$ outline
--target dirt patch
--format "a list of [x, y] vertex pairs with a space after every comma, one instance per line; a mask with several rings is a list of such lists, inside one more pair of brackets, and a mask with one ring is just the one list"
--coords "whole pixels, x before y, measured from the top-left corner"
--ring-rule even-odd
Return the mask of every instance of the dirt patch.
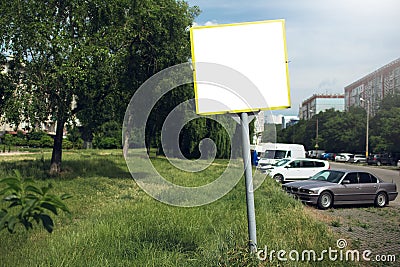
[[372, 206], [342, 206], [323, 211], [310, 207], [309, 213], [314, 215], [319, 220], [327, 224], [340, 239], [345, 239], [349, 245], [349, 249], [356, 249], [361, 252], [369, 249], [372, 253], [370, 257], [372, 260], [366, 265], [364, 261], [362, 266], [399, 266], [400, 262], [400, 206], [392, 204], [384, 208], [376, 208]]
[[34, 154], [28, 151], [16, 151], [14, 152], [0, 152], [0, 156], [8, 156], [19, 155], [30, 154]]

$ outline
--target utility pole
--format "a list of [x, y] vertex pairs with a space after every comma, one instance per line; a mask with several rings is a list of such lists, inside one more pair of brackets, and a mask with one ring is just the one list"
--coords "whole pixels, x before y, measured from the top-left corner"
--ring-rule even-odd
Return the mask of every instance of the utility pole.
[[366, 158], [368, 158], [369, 152], [369, 127], [370, 105], [370, 101], [362, 98], [360, 98], [361, 103], [362, 102], [366, 102], [367, 106], [367, 110], [366, 127], [366, 146], [365, 144], [366, 150]]

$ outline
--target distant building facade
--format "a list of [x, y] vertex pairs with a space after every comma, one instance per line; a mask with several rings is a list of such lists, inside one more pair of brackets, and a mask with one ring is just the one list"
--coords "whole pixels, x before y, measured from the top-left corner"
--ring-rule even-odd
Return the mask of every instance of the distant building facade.
[[368, 102], [370, 105], [371, 113], [374, 114], [379, 106], [380, 101], [388, 94], [400, 93], [400, 57], [384, 66], [345, 87], [345, 106], [347, 111], [352, 106], [360, 106], [366, 108]]
[[282, 129], [284, 129], [290, 126], [292, 126], [299, 122], [299, 117], [297, 116], [282, 116]]
[[283, 114], [275, 115], [271, 113], [265, 115], [265, 124], [269, 125], [270, 124], [281, 125], [282, 129], [291, 126], [295, 124], [299, 121], [299, 117], [298, 116], [282, 115]]
[[282, 123], [282, 119], [283, 115], [279, 114], [280, 115], [275, 115], [270, 112], [269, 111], [266, 115], [265, 113], [265, 124], [280, 124]]
[[326, 110], [331, 109], [342, 111], [345, 109], [345, 94], [314, 94], [313, 96], [302, 102], [299, 112], [299, 119], [310, 119], [314, 115]]
[[255, 118], [254, 128], [253, 143], [253, 144], [257, 144], [261, 143], [262, 133], [264, 131], [264, 127], [265, 119], [264, 111], [259, 111]]

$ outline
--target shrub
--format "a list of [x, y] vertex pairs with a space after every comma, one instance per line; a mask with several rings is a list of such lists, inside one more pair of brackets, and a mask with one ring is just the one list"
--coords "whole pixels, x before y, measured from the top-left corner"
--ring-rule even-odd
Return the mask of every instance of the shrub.
[[41, 143], [40, 140], [29, 140], [28, 143], [29, 147], [41, 147]]
[[23, 225], [26, 230], [32, 229], [34, 220], [38, 225], [41, 221], [44, 228], [50, 233], [53, 231], [54, 223], [48, 212], [58, 215], [58, 209], [59, 209], [69, 214], [69, 211], [63, 200], [73, 197], [71, 195], [65, 194], [59, 197], [48, 193], [52, 187], [50, 183], [47, 187], [37, 187], [32, 179], [27, 179], [23, 180], [19, 171], [15, 170], [16, 178], [7, 178], [0, 180], [0, 184], [4, 184], [7, 186], [4, 189], [0, 190], [0, 196], [3, 201], [10, 203], [8, 207], [0, 210], [0, 230], [6, 229], [11, 233], [15, 233], [15, 226], [19, 223]]
[[82, 138], [81, 139], [81, 134], [76, 126], [73, 127], [71, 126], [66, 129], [68, 129], [67, 140], [71, 142], [73, 147], [71, 148], [79, 149], [83, 148], [83, 144], [84, 142]]
[[78, 138], [74, 143], [73, 141], [74, 148], [78, 149], [82, 149], [83, 148], [84, 140], [82, 138]]
[[62, 144], [62, 148], [65, 149], [72, 149], [73, 147], [73, 143], [70, 141], [66, 139], [63, 139]]
[[28, 145], [28, 141], [24, 138], [18, 137], [14, 137], [14, 141], [16, 146], [24, 146]]
[[9, 134], [5, 134], [4, 137], [4, 144], [8, 145], [11, 146], [9, 145], [14, 145], [15, 143], [15, 137], [14, 139], [13, 135]]
[[116, 148], [121, 148], [122, 146], [121, 144], [122, 142], [121, 125], [118, 123], [114, 121], [104, 123], [99, 129], [98, 131], [95, 135], [94, 134], [93, 143], [96, 148], [103, 148], [107, 149]]
[[40, 140], [40, 146], [43, 147], [53, 147], [54, 142], [53, 138], [46, 134], [42, 136]]
[[99, 138], [96, 143], [98, 148], [105, 149], [109, 149], [120, 148], [121, 146], [117, 138], [111, 137], [102, 137], [104, 138]]
[[33, 131], [35, 132], [30, 132], [28, 135], [28, 139], [31, 140], [41, 140], [42, 136], [47, 135], [45, 132], [41, 131]]
[[16, 138], [17, 137], [22, 139], [26, 139], [26, 137], [23, 131], [19, 130], [17, 130]]

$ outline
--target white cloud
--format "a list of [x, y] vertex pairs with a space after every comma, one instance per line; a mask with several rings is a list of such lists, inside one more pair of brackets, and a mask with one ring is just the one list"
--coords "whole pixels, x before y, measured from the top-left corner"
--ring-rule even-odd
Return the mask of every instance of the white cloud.
[[218, 25], [218, 22], [215, 20], [210, 21], [205, 22], [205, 24], [203, 25], [207, 26]]
[[193, 22], [193, 26], [192, 24], [193, 27], [200, 26], [207, 26], [218, 25], [219, 23], [215, 20], [211, 20], [209, 21], [204, 22], [206, 23], [201, 23]]

